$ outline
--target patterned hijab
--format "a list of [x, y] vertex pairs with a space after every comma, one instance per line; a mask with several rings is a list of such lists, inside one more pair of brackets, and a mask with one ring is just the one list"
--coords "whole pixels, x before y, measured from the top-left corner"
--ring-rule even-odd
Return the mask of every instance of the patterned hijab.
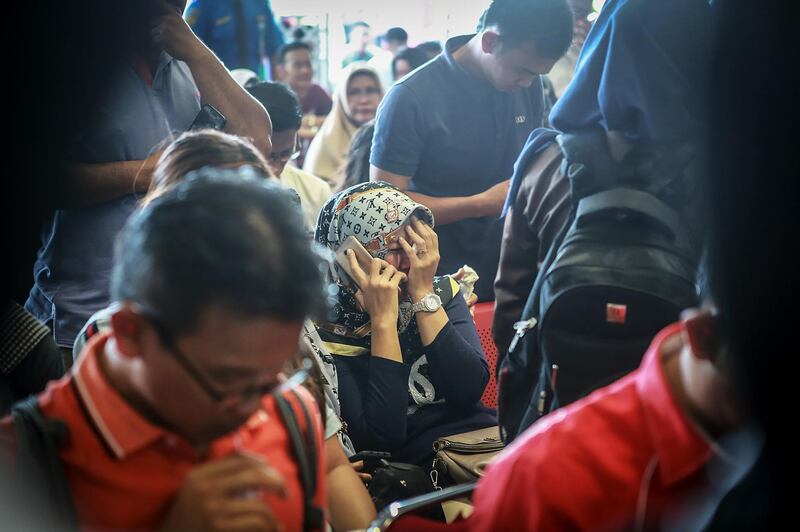
[[[334, 195], [325, 203], [319, 215], [314, 239], [320, 244], [334, 251], [350, 236], [356, 237], [373, 257], [385, 259], [391, 245], [403, 232], [403, 228], [411, 219], [413, 214], [433, 227], [434, 221], [432, 212], [425, 206], [416, 202], [393, 185], [383, 182], [368, 182], [353, 186]], [[353, 289], [336, 280], [339, 287], [338, 301], [334, 309], [332, 322], [328, 324], [338, 335], [362, 337], [361, 332], [369, 322], [369, 315], [360, 310], [356, 302]], [[410, 309], [411, 301], [401, 301], [398, 328], [399, 332], [404, 332], [414, 320]], [[415, 322], [412, 329], [416, 332]]]

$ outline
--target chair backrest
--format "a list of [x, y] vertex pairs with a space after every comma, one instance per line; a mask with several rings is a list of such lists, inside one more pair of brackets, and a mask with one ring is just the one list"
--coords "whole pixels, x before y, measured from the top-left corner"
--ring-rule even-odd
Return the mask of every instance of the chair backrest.
[[490, 376], [490, 380], [486, 388], [482, 397], [482, 403], [488, 407], [493, 408], [497, 408], [497, 395], [496, 368], [498, 357], [498, 352], [493, 340], [492, 331], [492, 324], [494, 309], [494, 301], [478, 303], [474, 307], [474, 320], [476, 327], [484, 353], [489, 364]]

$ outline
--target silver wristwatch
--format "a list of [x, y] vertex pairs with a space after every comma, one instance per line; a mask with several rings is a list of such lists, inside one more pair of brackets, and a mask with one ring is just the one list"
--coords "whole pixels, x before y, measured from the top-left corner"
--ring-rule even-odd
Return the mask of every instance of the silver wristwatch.
[[442, 302], [439, 296], [433, 293], [428, 293], [418, 302], [414, 303], [411, 308], [414, 313], [421, 311], [426, 312], [434, 312], [442, 307]]

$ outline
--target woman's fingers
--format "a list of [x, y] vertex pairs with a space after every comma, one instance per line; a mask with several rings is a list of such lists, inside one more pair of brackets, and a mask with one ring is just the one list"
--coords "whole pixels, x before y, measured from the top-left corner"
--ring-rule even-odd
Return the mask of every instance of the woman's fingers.
[[395, 287], [399, 287], [399, 284], [407, 280], [407, 275], [402, 272], [395, 270], [395, 271], [391, 278], [389, 278], [389, 282]]
[[409, 240], [410, 240], [418, 246], [418, 250], [421, 249], [426, 249], [427, 245], [426, 241], [415, 229], [412, 225], [420, 224], [421, 222], [415, 220], [410, 224], [405, 226], [407, 235]]
[[423, 238], [429, 251], [433, 249], [438, 250], [438, 237], [435, 232], [430, 226], [415, 217], [413, 223], [415, 232]]
[[374, 278], [380, 275], [385, 263], [380, 259], [376, 258], [372, 258], [370, 265], [370, 277]]
[[387, 263], [383, 268], [380, 275], [381, 279], [386, 281], [390, 280], [397, 271], [393, 266]]
[[350, 266], [351, 272], [353, 279], [359, 286], [363, 286], [367, 278], [367, 274], [363, 270], [359, 264], [356, 258], [355, 253], [351, 250], [347, 250], [346, 254]]
[[418, 261], [418, 257], [412, 246], [408, 243], [406, 239], [401, 236], [398, 240], [400, 245], [408, 257], [412, 267], [416, 265]]

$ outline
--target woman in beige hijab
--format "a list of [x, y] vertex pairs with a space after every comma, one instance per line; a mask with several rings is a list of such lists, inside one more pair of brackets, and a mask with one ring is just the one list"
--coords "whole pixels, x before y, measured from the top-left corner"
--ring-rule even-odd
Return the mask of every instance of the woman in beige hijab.
[[310, 145], [303, 166], [304, 170], [325, 180], [330, 184], [334, 192], [338, 191], [344, 181], [344, 171], [346, 164], [351, 140], [357, 129], [363, 124], [374, 118], [383, 95], [383, 91], [377, 71], [363, 62], [350, 65], [344, 83], [335, 93], [333, 108]]

